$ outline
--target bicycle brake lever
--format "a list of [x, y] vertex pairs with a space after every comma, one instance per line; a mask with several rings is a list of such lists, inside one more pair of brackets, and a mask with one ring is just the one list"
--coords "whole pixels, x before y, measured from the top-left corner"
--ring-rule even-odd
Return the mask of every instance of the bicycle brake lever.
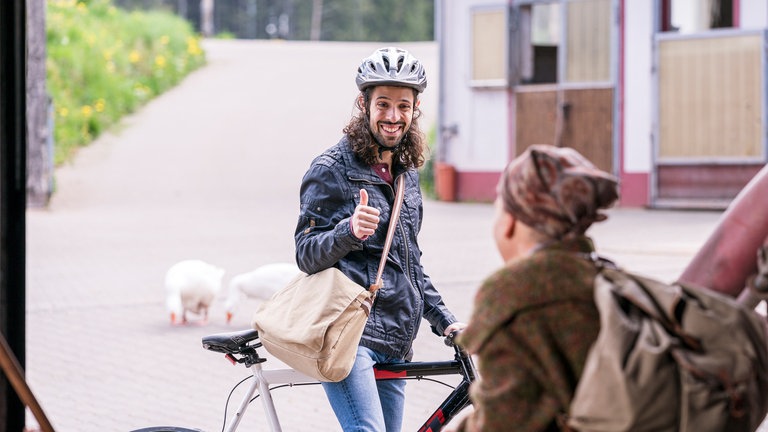
[[444, 338], [444, 342], [446, 346], [453, 347], [456, 345], [455, 340], [456, 336], [460, 333], [460, 330], [456, 330], [447, 335]]

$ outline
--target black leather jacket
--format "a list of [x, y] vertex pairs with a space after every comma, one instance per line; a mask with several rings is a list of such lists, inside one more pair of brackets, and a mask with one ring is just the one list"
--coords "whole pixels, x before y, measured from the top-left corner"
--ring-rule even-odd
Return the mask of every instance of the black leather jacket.
[[[333, 266], [338, 268], [352, 280], [367, 288], [375, 281], [395, 194], [393, 187], [384, 181], [368, 166], [356, 159], [346, 137], [314, 160], [303, 178], [300, 193], [300, 215], [295, 234], [297, 264], [302, 271], [311, 274]], [[445, 328], [456, 321], [420, 264], [421, 253], [417, 240], [423, 212], [418, 170], [413, 169], [405, 170], [394, 168], [393, 176], [404, 177], [406, 184], [403, 205], [382, 278], [384, 286], [379, 290], [361, 340], [361, 345], [393, 357], [410, 359], [412, 343], [417, 334], [422, 317], [428, 320], [436, 334], [441, 335]], [[357, 239], [351, 231], [350, 219], [359, 201], [360, 188], [365, 188], [369, 196], [368, 205], [380, 209], [380, 222], [375, 234], [364, 241]]]

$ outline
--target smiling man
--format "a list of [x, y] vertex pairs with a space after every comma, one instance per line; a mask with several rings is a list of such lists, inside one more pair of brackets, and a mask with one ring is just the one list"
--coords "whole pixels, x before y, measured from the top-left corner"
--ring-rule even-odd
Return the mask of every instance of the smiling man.
[[302, 271], [312, 274], [334, 266], [362, 286], [369, 287], [374, 283], [388, 228], [395, 197], [394, 183], [405, 181], [405, 197], [379, 290], [358, 348], [355, 364], [349, 376], [340, 382], [322, 384], [343, 431], [400, 432], [404, 402], [405, 380], [374, 381], [373, 363], [397, 363], [409, 360], [413, 354], [411, 348], [422, 318], [427, 319], [436, 335], [445, 335], [464, 327], [449, 311], [420, 263], [421, 254], [417, 239], [422, 221], [422, 202], [418, 169], [424, 163], [425, 137], [418, 127], [419, 109], [418, 95], [427, 87], [426, 73], [421, 63], [408, 52], [398, 48], [381, 48], [363, 60], [357, 71], [356, 83], [360, 91], [356, 105], [360, 111], [346, 126], [341, 140], [314, 160], [303, 178], [300, 193], [300, 215], [295, 234], [297, 264]]

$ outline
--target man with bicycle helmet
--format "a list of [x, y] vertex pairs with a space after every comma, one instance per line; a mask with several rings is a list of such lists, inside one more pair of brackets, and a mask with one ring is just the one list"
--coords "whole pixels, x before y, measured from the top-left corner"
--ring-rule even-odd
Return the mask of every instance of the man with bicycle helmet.
[[334, 266], [362, 286], [371, 286], [375, 281], [395, 196], [394, 181], [405, 181], [405, 197], [379, 290], [361, 339], [354, 367], [348, 377], [337, 383], [322, 384], [343, 431], [401, 431], [405, 382], [401, 380], [375, 381], [372, 364], [405, 362], [412, 357], [412, 345], [423, 317], [428, 320], [436, 334], [444, 335], [463, 327], [449, 311], [420, 263], [421, 253], [417, 240], [423, 211], [418, 168], [424, 163], [425, 137], [417, 125], [420, 114], [418, 96], [427, 86], [426, 72], [420, 61], [403, 49], [389, 47], [379, 49], [363, 60], [357, 71], [356, 83], [360, 92], [355, 102], [359, 112], [344, 128], [342, 140], [314, 159], [303, 178], [300, 191], [300, 215], [295, 234], [297, 264], [303, 272], [312, 274]]

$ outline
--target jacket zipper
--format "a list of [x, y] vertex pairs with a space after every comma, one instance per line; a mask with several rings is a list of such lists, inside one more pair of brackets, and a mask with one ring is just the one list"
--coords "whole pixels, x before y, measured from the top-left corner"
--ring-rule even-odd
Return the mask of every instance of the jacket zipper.
[[[408, 238], [402, 223], [398, 219], [397, 226], [401, 234], [403, 246], [405, 249], [405, 272], [411, 289], [418, 294], [417, 298], [421, 305], [423, 311], [423, 305], [424, 297], [420, 290], [418, 290], [414, 284], [413, 276], [410, 263], [410, 250], [408, 244]], [[411, 342], [406, 353], [410, 351], [412, 348], [414, 337], [414, 332], [417, 327], [413, 327], [409, 333], [409, 338]], [[420, 319], [413, 322], [416, 322], [415, 326], [417, 326]], [[401, 212], [398, 218], [402, 215], [402, 206], [401, 208]], [[423, 317], [423, 314], [419, 313]], [[403, 201], [404, 203], [404, 196]]]
[[[407, 240], [406, 233], [402, 225], [398, 219], [397, 223], [397, 227], [401, 234], [403, 240], [403, 244], [405, 248], [405, 271], [409, 282], [414, 290], [413, 281], [413, 276], [411, 271], [410, 260], [410, 252]], [[384, 184], [390, 187], [390, 189], [395, 196], [395, 191], [393, 186], [383, 181], [379, 182], [372, 181], [369, 179], [358, 178], [349, 176], [349, 180], [362, 182], [368, 184], [374, 185], [375, 184]], [[398, 177], [403, 176], [401, 173]]]
[[[403, 241], [403, 245], [405, 249], [405, 268], [404, 268], [407, 278], [409, 284], [414, 291], [418, 292], [420, 301], [423, 303], [423, 294], [414, 285], [410, 262], [410, 250], [409, 248], [405, 230], [398, 217], [397, 223], [397, 227], [401, 234]], [[349, 180], [362, 182], [368, 184], [385, 184], [390, 187], [390, 189], [394, 195], [396, 195], [393, 186], [385, 182], [376, 182], [366, 179], [357, 178], [349, 176]], [[411, 343], [406, 353], [412, 348], [413, 340], [413, 333], [411, 330], [409, 337]], [[389, 223], [393, 223], [391, 219]], [[400, 174], [401, 177], [404, 174]]]
[[413, 284], [412, 280], [412, 276], [410, 263], [410, 253], [406, 236], [406, 232], [402, 226], [402, 224], [398, 224], [398, 227], [401, 233], [401, 237], [403, 238], [403, 243], [405, 250], [405, 264], [407, 276], [410, 283]]
[[[395, 194], [394, 188], [391, 185], [384, 181], [373, 181], [369, 179], [365, 178], [359, 178], [348, 176], [348, 180], [360, 182], [370, 185], [388, 185], [394, 196]], [[404, 231], [402, 231], [402, 225], [398, 223], [398, 229], [401, 230], [401, 235], [404, 239]], [[406, 255], [406, 263], [408, 263], [408, 258]], [[410, 277], [410, 272], [411, 271], [407, 270], [409, 275]], [[406, 252], [407, 250], [407, 244], [406, 246]], [[390, 223], [392, 222], [390, 219]]]

